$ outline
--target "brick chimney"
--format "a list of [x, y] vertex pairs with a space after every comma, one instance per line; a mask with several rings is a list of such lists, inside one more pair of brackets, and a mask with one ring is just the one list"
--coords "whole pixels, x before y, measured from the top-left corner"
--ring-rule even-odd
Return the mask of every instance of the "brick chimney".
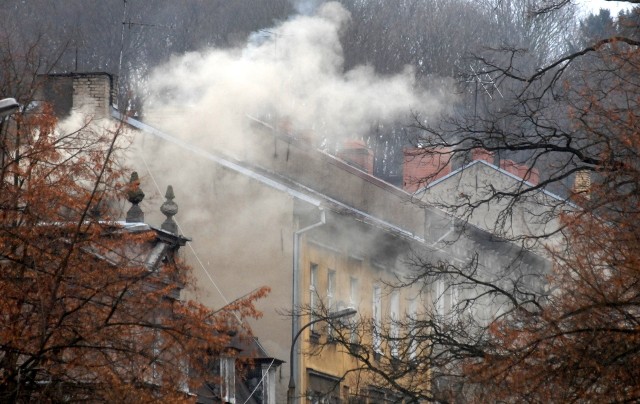
[[404, 154], [403, 177], [403, 189], [408, 192], [412, 193], [432, 182], [450, 173], [451, 171], [451, 162], [452, 156], [450, 148], [404, 148]]
[[109, 115], [109, 110], [113, 101], [112, 94], [112, 87], [113, 77], [105, 73], [85, 73], [83, 74], [77, 74], [73, 81], [73, 109], [81, 109], [88, 113], [94, 113], [96, 118], [103, 118]]
[[472, 161], [481, 160], [486, 162], [490, 164], [494, 164], [494, 153], [487, 150], [483, 148], [476, 148], [472, 150]]
[[581, 170], [577, 172], [576, 171], [573, 190], [575, 194], [581, 194], [584, 198], [588, 199], [590, 198], [591, 178], [590, 172], [587, 170]]
[[531, 184], [536, 185], [539, 183], [540, 178], [538, 169], [529, 167], [523, 164], [519, 164], [511, 160], [500, 160], [500, 168], [511, 173], [520, 178], [531, 183]]
[[367, 146], [365, 142], [361, 140], [345, 140], [337, 153], [337, 157], [371, 175], [373, 175], [373, 168], [374, 158], [373, 151], [369, 148]]
[[72, 111], [81, 110], [99, 119], [109, 117], [110, 109], [117, 98], [117, 90], [116, 79], [110, 74], [102, 72], [93, 73], [74, 73], [41, 75], [42, 85], [40, 93], [37, 98], [48, 102], [52, 104], [56, 115], [61, 119], [69, 115]]

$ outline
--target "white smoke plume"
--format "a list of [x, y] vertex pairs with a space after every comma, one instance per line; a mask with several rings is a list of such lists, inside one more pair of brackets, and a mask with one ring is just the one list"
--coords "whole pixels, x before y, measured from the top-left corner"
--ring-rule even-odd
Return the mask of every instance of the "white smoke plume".
[[150, 78], [148, 91], [151, 95], [145, 105], [145, 112], [152, 123], [175, 135], [192, 136], [191, 141], [203, 140], [207, 143], [222, 146], [231, 142], [243, 142], [242, 134], [247, 128], [247, 115], [272, 123], [276, 128], [285, 121], [288, 130], [294, 133], [313, 133], [323, 139], [359, 138], [366, 133], [374, 122], [386, 122], [409, 117], [412, 111], [427, 115], [440, 113], [444, 105], [441, 96], [420, 89], [410, 68], [397, 75], [385, 76], [377, 75], [371, 67], [361, 66], [345, 72], [343, 65], [343, 54], [339, 38], [341, 30], [349, 23], [350, 15], [339, 3], [329, 2], [319, 6], [313, 15], [298, 15], [271, 29], [254, 33], [244, 47], [229, 50], [211, 49], [175, 57], [170, 62], [154, 71]]
[[[436, 115], [446, 104], [440, 91], [425, 91], [418, 85], [410, 68], [395, 76], [377, 75], [371, 67], [363, 66], [345, 72], [339, 35], [350, 21], [350, 14], [338, 3], [330, 2], [319, 6], [313, 14], [295, 16], [275, 27], [255, 33], [243, 47], [232, 49], [210, 49], [175, 57], [167, 64], [155, 70], [149, 79], [149, 98], [144, 107], [144, 121], [188, 142], [192, 147], [189, 151], [143, 134], [137, 140], [141, 153], [132, 157], [146, 182], [147, 197], [143, 202], [147, 223], [161, 223], [163, 219], [157, 209], [167, 184], [173, 185], [180, 210], [176, 218], [184, 235], [194, 238], [190, 245], [203, 256], [197, 259], [195, 276], [207, 286], [197, 292], [209, 306], [216, 307], [225, 304], [209, 284], [210, 275], [199, 269], [200, 262], [209, 270], [231, 300], [266, 282], [274, 291], [261, 309], [268, 311], [289, 306], [287, 285], [283, 284], [279, 271], [265, 271], [264, 263], [274, 263], [271, 269], [284, 268], [291, 262], [288, 255], [294, 223], [292, 200], [286, 193], [273, 192], [267, 187], [256, 186], [252, 180], [220, 168], [193, 154], [192, 149], [219, 151], [239, 160], [268, 156], [276, 150], [259, 149], [269, 142], [264, 131], [250, 131], [257, 125], [248, 116], [255, 117], [293, 136], [316, 135], [315, 143], [362, 137], [373, 125], [408, 118], [412, 111]], [[239, 281], [234, 267], [263, 274]], [[285, 339], [288, 323], [284, 322], [264, 335], [283, 333]], [[289, 346], [275, 348], [280, 353], [288, 352]], [[157, 180], [158, 186], [155, 192], [150, 191]], [[269, 347], [269, 337], [263, 340]], [[360, 247], [366, 241], [358, 240]]]

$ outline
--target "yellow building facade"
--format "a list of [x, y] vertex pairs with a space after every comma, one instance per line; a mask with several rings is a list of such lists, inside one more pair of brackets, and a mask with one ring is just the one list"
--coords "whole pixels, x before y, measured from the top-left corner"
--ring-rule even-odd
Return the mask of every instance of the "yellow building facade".
[[[347, 308], [354, 309], [358, 312], [350, 317], [319, 322], [307, 328], [299, 338], [296, 353], [300, 364], [299, 377], [300, 383], [296, 391], [302, 402], [317, 403], [361, 403], [398, 402], [402, 398], [382, 386], [389, 385], [369, 370], [358, 370], [365, 364], [356, 356], [361, 355], [371, 361], [372, 366], [383, 369], [390, 360], [409, 354], [410, 347], [403, 347], [393, 340], [394, 332], [400, 338], [406, 318], [415, 318], [430, 305], [431, 294], [412, 288], [394, 288], [390, 286], [411, 271], [404, 263], [410, 242], [377, 229], [369, 228], [350, 229], [349, 242], [344, 242], [331, 228], [324, 231], [320, 228], [316, 232], [305, 235], [301, 255], [302, 284], [300, 291], [303, 296], [303, 314], [298, 329], [322, 316], [343, 311]], [[370, 236], [372, 232], [378, 232], [377, 242], [360, 244], [352, 240], [365, 239], [365, 233]], [[428, 390], [429, 378], [427, 371], [422, 378], [423, 388]], [[387, 251], [377, 251], [378, 243], [385, 246]], [[390, 256], [388, 249], [395, 252]]]

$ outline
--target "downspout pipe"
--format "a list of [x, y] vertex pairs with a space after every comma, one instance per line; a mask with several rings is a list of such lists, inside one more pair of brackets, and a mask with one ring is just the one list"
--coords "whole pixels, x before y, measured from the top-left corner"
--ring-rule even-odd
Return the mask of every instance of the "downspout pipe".
[[[300, 327], [300, 319], [298, 313], [302, 299], [300, 295], [301, 287], [300, 250], [300, 241], [303, 234], [313, 229], [326, 224], [326, 211], [321, 207], [319, 207], [320, 217], [319, 221], [294, 232], [293, 237], [293, 257], [292, 312], [292, 324], [291, 343], [294, 344], [294, 339], [298, 332]], [[299, 402], [298, 398], [299, 396], [298, 392], [301, 383], [300, 366], [300, 355], [297, 354], [292, 356], [293, 362], [291, 367], [292, 371], [291, 380], [295, 380], [295, 390], [293, 393], [293, 403]]]

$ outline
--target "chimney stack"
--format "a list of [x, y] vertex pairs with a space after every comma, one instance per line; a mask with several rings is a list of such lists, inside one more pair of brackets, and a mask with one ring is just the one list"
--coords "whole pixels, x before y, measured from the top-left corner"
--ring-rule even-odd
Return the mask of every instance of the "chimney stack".
[[39, 79], [42, 85], [35, 99], [46, 101], [53, 105], [55, 114], [60, 120], [74, 112], [80, 110], [98, 119], [109, 117], [111, 107], [117, 98], [117, 79], [110, 74], [101, 72], [93, 73], [72, 73], [41, 75]]
[[412, 193], [434, 181], [449, 174], [452, 170], [451, 166], [452, 154], [450, 148], [435, 148], [404, 148], [404, 154], [403, 177], [403, 189], [408, 192]]
[[591, 177], [589, 170], [581, 170], [576, 173], [574, 183], [574, 188], [573, 190], [575, 194], [581, 194], [585, 199], [590, 199]]
[[520, 178], [531, 183], [531, 184], [536, 185], [539, 183], [540, 177], [538, 169], [530, 167], [526, 165], [517, 163], [512, 160], [500, 160], [500, 168]]
[[495, 157], [493, 152], [491, 152], [483, 148], [476, 148], [472, 150], [472, 161], [481, 160], [486, 162], [490, 164], [494, 164]]
[[337, 157], [371, 175], [373, 175], [373, 166], [374, 160], [373, 151], [369, 148], [367, 146], [365, 142], [361, 140], [345, 140], [337, 154]]
[[73, 109], [78, 110], [82, 110], [88, 113], [93, 113], [96, 118], [104, 118], [108, 116], [113, 99], [112, 86], [113, 78], [109, 75], [105, 73], [86, 73], [84, 74], [78, 74], [74, 77], [73, 84]]

